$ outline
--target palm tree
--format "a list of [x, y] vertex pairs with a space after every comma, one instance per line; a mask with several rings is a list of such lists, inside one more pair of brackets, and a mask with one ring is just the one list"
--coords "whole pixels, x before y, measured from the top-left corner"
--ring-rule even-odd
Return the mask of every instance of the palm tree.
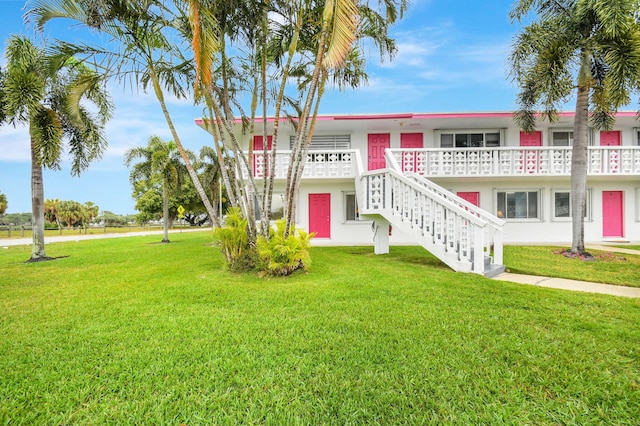
[[513, 117], [523, 130], [532, 132], [536, 124], [536, 109], [542, 110], [542, 115], [552, 122], [557, 120], [559, 107], [575, 92], [576, 102], [571, 176], [572, 206], [572, 254], [584, 254], [584, 212], [586, 200], [588, 126], [590, 118], [593, 126], [599, 129], [609, 129], [614, 125], [615, 112], [621, 107], [630, 103], [631, 93], [638, 92], [640, 77], [640, 28], [637, 21], [637, 0], [614, 1], [566, 0], [547, 1], [537, 0], [518, 0], [510, 14], [510, 19], [520, 21], [533, 11], [539, 18], [526, 26], [516, 38], [510, 58], [512, 76], [519, 86], [518, 102], [519, 108]]
[[[153, 136], [149, 138], [147, 147], [138, 147], [128, 150], [125, 154], [125, 164], [129, 167], [135, 159], [139, 159], [143, 160], [134, 165], [130, 175], [130, 181], [134, 186], [141, 181], [148, 181], [151, 185], [159, 184], [161, 188], [163, 207], [164, 235], [161, 243], [169, 243], [168, 228], [170, 219], [169, 214], [169, 200], [171, 193], [175, 191], [179, 186], [181, 179], [186, 173], [186, 168], [181, 160], [181, 155], [177, 148], [176, 144], [172, 142], [165, 142], [157, 136]], [[192, 156], [188, 151], [188, 155]]]
[[159, 104], [173, 138], [195, 187], [209, 215], [213, 217], [215, 212], [176, 130], [165, 99], [165, 90], [179, 98], [185, 98], [188, 84], [193, 75], [192, 59], [183, 57], [183, 47], [172, 40], [178, 31], [184, 31], [186, 21], [181, 10], [182, 2], [173, 2], [176, 7], [166, 6], [164, 1], [154, 0], [93, 0], [88, 2], [72, 0], [35, 0], [27, 16], [34, 20], [37, 28], [42, 30], [49, 21], [56, 18], [64, 18], [73, 20], [107, 35], [120, 44], [120, 51], [109, 51], [104, 48], [82, 44], [62, 43], [60, 50], [102, 59], [107, 73], [114, 73], [115, 77], [121, 79], [130, 78], [131, 87], [135, 87], [139, 84], [146, 90], [150, 85]]
[[[6, 49], [7, 68], [3, 75], [4, 114], [11, 125], [25, 124], [29, 126], [31, 153], [31, 176], [33, 243], [30, 261], [46, 260], [44, 241], [44, 196], [42, 168], [60, 169], [66, 139], [71, 161], [71, 173], [78, 176], [94, 159], [100, 158], [107, 145], [103, 132], [103, 126], [111, 114], [112, 106], [98, 76], [81, 63], [71, 57], [47, 57], [42, 48], [36, 46], [27, 38], [20, 36], [11, 36]], [[85, 101], [93, 104], [98, 112], [92, 114], [85, 105]]]
[[[275, 105], [274, 142], [268, 155], [273, 158], [275, 154], [279, 120], [285, 98], [285, 90], [290, 84], [292, 71], [302, 72], [307, 78], [304, 85], [300, 86], [300, 96], [303, 106], [298, 108], [297, 137], [293, 148], [287, 180], [286, 208], [287, 230], [291, 229], [295, 216], [295, 203], [314, 122], [326, 83], [330, 76], [338, 80], [342, 78], [355, 88], [367, 78], [361, 68], [354, 74], [340, 73], [347, 64], [364, 63], [351, 60], [359, 56], [353, 52], [363, 48], [355, 42], [360, 38], [369, 38], [379, 47], [382, 56], [394, 54], [395, 45], [388, 35], [389, 26], [403, 13], [407, 3], [403, 0], [381, 2], [380, 11], [370, 8], [368, 3], [355, 0], [339, 0], [322, 2], [308, 1], [293, 3], [270, 2], [267, 7], [254, 7], [249, 19], [238, 19], [228, 8], [216, 9], [216, 3], [191, 0], [190, 14], [196, 63], [196, 81], [201, 84], [200, 90], [212, 112], [207, 123], [215, 139], [214, 148], [223, 145], [227, 136], [234, 154], [227, 159], [242, 165], [249, 175], [248, 183], [242, 186], [255, 190], [252, 172], [251, 139], [254, 133], [253, 118], [260, 102], [263, 112], [263, 122], [256, 132], [266, 138], [267, 95], [276, 93], [269, 103]], [[232, 131], [232, 119], [225, 74], [214, 77], [212, 69], [226, 69], [225, 50], [225, 34], [245, 34], [243, 40], [252, 53], [250, 73], [254, 75], [252, 93], [249, 159], [243, 155]], [[263, 220], [262, 232], [267, 232], [274, 175], [264, 177], [261, 213]], [[232, 203], [242, 208], [245, 217], [248, 211], [235, 196], [232, 180], [225, 177], [223, 167], [223, 179]], [[280, 74], [276, 79], [266, 77], [275, 69]], [[248, 217], [249, 233], [256, 228]], [[249, 206], [254, 202], [251, 197], [243, 203]], [[274, 60], [267, 68], [266, 58]], [[263, 144], [266, 158], [268, 144]], [[222, 163], [226, 159], [219, 153], [219, 159]], [[245, 195], [253, 196], [249, 190]], [[358, 77], [349, 79], [346, 75]]]

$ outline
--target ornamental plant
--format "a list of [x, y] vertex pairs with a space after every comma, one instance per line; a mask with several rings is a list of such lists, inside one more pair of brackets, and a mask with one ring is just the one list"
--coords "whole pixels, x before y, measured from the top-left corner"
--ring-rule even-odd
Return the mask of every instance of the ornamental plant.
[[259, 268], [263, 273], [274, 276], [287, 276], [298, 270], [308, 270], [311, 263], [310, 255], [308, 250], [310, 246], [310, 241], [316, 233], [308, 233], [302, 229], [296, 229], [293, 224], [286, 233], [286, 223], [284, 219], [276, 221], [275, 229], [270, 227], [269, 234], [269, 238], [260, 235], [257, 240], [257, 249], [259, 260]]

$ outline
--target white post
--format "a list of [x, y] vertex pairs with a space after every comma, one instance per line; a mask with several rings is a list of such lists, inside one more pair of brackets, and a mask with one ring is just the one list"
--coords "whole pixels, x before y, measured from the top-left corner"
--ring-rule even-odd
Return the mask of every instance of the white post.
[[389, 253], [389, 222], [381, 217], [374, 220], [374, 252], [376, 255]]

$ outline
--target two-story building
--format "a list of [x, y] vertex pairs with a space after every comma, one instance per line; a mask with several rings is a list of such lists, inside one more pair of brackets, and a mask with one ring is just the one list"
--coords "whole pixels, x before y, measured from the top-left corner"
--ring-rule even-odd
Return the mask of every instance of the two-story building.
[[[376, 252], [384, 252], [387, 244], [420, 243], [426, 247], [433, 241], [449, 250], [463, 251], [472, 264], [474, 239], [481, 238], [464, 227], [478, 218], [477, 228], [496, 227], [490, 234], [501, 234], [499, 243], [570, 243], [572, 238], [570, 185], [573, 113], [561, 113], [558, 122], [540, 121], [534, 134], [523, 133], [514, 122], [510, 112], [481, 112], [477, 113], [430, 113], [323, 115], [317, 119], [298, 200], [298, 226], [316, 233], [316, 242], [339, 245], [376, 244]], [[635, 112], [619, 112], [613, 131], [589, 131], [587, 206], [585, 213], [585, 243], [597, 243], [607, 241], [640, 241], [640, 125]], [[274, 209], [282, 209], [282, 193], [294, 131], [290, 125], [282, 123], [277, 141], [278, 153], [274, 163], [266, 167], [261, 151], [255, 154], [255, 174], [260, 177], [267, 170], [275, 174]], [[489, 255], [495, 244], [492, 238], [482, 241]], [[262, 136], [254, 139], [258, 151], [263, 145]]]

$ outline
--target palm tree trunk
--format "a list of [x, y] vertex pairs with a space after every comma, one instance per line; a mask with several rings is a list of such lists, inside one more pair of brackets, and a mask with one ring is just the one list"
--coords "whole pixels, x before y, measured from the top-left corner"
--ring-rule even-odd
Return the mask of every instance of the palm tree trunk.
[[181, 142], [174, 125], [164, 99], [164, 95], [160, 86], [159, 80], [154, 68], [150, 67], [149, 71], [151, 76], [156, 97], [160, 105], [173, 138], [183, 159], [187, 168], [187, 170], [196, 189], [214, 226], [219, 227], [218, 219], [215, 215], [215, 211], [191, 163]]
[[575, 254], [581, 254], [585, 253], [584, 242], [584, 212], [586, 200], [587, 160], [589, 105], [589, 95], [591, 74], [590, 69], [590, 53], [587, 49], [581, 53], [581, 63], [578, 78], [578, 83], [575, 118], [574, 123], [574, 136], [572, 152], [571, 175], [572, 219], [572, 245], [571, 252]]
[[309, 117], [316, 93], [316, 91], [320, 78], [323, 60], [329, 35], [328, 27], [329, 23], [325, 20], [322, 27], [318, 50], [312, 76], [307, 94], [307, 98], [300, 119], [296, 139], [291, 155], [291, 159], [288, 171], [285, 198], [285, 237], [287, 237], [290, 229], [295, 223], [295, 208], [297, 193], [297, 188], [299, 185], [298, 176], [302, 175], [298, 172], [299, 168], [304, 166], [305, 157], [302, 157], [303, 145], [307, 141], [307, 136]]
[[31, 181], [32, 203], [32, 226], [33, 240], [31, 257], [27, 262], [35, 262], [49, 259], [45, 254], [44, 231], [44, 199], [43, 176], [42, 168], [34, 138], [31, 136]]
[[164, 243], [169, 243], [170, 241], [168, 236], [169, 220], [169, 196], [167, 188], [167, 183], [164, 181], [162, 190], [163, 192], [163, 226], [164, 236], [161, 242]]

